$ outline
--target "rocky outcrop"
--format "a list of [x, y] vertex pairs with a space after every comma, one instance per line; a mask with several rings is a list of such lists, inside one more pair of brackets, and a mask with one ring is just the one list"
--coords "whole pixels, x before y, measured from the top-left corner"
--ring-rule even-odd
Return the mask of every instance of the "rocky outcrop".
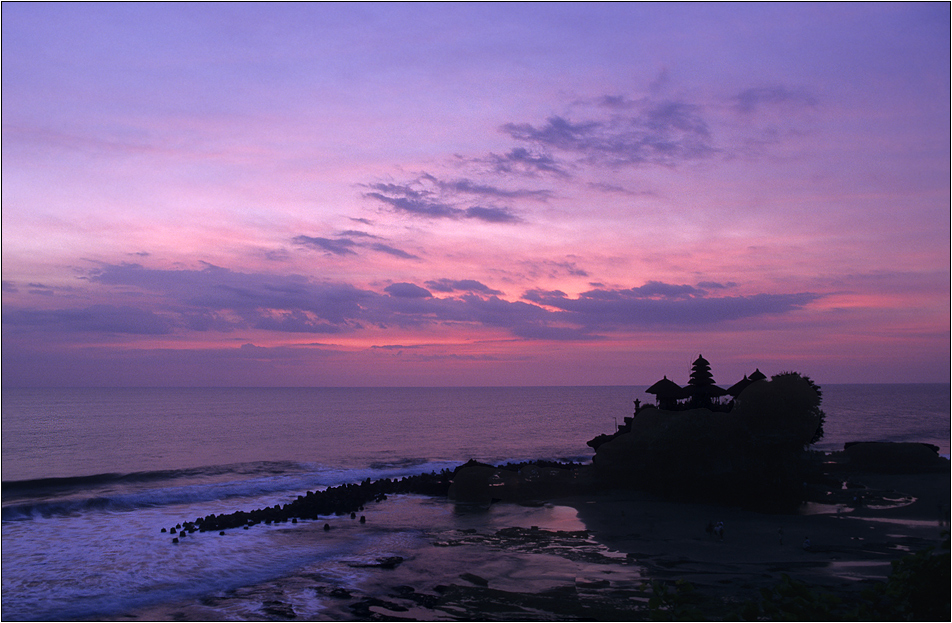
[[471, 461], [456, 469], [448, 493], [449, 497], [458, 503], [486, 506], [496, 501], [528, 503], [572, 495], [581, 491], [590, 484], [591, 470], [571, 465], [559, 466], [531, 463], [519, 465], [498, 467]]
[[[375, 481], [368, 479], [360, 483], [329, 487], [322, 491], [310, 491], [287, 504], [259, 509], [217, 515], [213, 514], [177, 525], [180, 537], [197, 531], [202, 532], [215, 531], [220, 533], [229, 529], [246, 528], [261, 523], [267, 524], [310, 519], [315, 520], [325, 516], [338, 515], [349, 515], [356, 520], [356, 513], [364, 509], [367, 503], [384, 501], [388, 495], [403, 493], [416, 493], [430, 495], [446, 495], [452, 475], [445, 470], [439, 474], [433, 473], [407, 477], [399, 480], [383, 479]], [[361, 516], [361, 523], [366, 522], [365, 518]], [[174, 534], [177, 530], [173, 528], [169, 531]]]
[[[580, 492], [585, 479], [579, 474], [590, 474], [590, 470], [579, 469], [575, 464], [560, 464], [542, 461], [496, 467], [471, 460], [452, 471], [416, 475], [397, 480], [385, 479], [330, 487], [321, 491], [311, 491], [286, 504], [264, 508], [218, 515], [214, 514], [181, 523], [169, 530], [177, 539], [188, 534], [213, 531], [223, 534], [230, 529], [248, 529], [254, 525], [314, 520], [333, 515], [349, 515], [353, 521], [368, 503], [385, 501], [388, 495], [408, 493], [450, 497], [461, 503], [487, 505], [496, 500], [525, 503], [560, 497]], [[366, 523], [366, 516], [360, 515], [358, 523]], [[332, 525], [325, 523], [324, 530], [330, 530]]]
[[795, 374], [787, 374], [751, 384], [738, 397], [731, 413], [716, 413], [704, 408], [685, 411], [644, 410], [631, 420], [630, 430], [598, 445], [594, 463], [599, 479], [609, 485], [651, 490], [679, 497], [731, 502], [777, 498], [796, 498], [802, 484], [800, 460], [821, 422], [820, 395], [808, 380]]
[[847, 459], [849, 467], [856, 470], [887, 474], [899, 474], [940, 472], [949, 470], [949, 461], [938, 454], [939, 448], [935, 445], [920, 443], [872, 442], [853, 442], [845, 445], [843, 453]]

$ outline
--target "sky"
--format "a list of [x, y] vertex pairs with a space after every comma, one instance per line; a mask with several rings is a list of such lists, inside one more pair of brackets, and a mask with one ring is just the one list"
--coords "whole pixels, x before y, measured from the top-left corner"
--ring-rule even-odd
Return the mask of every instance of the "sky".
[[2, 3], [2, 383], [11, 386], [410, 386], [647, 385], [665, 376], [684, 385], [699, 353], [709, 360], [715, 380], [725, 388], [757, 368], [769, 375], [794, 369], [821, 383], [950, 382], [950, 12], [949, 3], [720, 3], [384, 4]]

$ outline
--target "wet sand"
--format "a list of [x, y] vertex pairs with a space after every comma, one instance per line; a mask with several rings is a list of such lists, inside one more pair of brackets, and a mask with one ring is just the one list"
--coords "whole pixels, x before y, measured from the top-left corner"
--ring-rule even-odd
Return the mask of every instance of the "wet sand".
[[[617, 493], [573, 502], [581, 518], [598, 540], [643, 562], [649, 577], [666, 581], [687, 580], [700, 590], [715, 592], [726, 598], [749, 599], [760, 587], [774, 585], [784, 574], [813, 585], [850, 590], [860, 583], [884, 579], [890, 574], [892, 560], [941, 542], [942, 531], [948, 529], [949, 475], [927, 474], [896, 477], [870, 475], [863, 480], [881, 494], [866, 490], [867, 500], [863, 505], [806, 504], [802, 514], [768, 514], [710, 505], [665, 502], [637, 493]], [[724, 522], [724, 538], [707, 533], [705, 527], [710, 522]]]
[[[355, 554], [300, 570], [292, 576], [180, 603], [164, 604], [119, 616], [117, 620], [631, 620], [646, 619], [646, 580], [689, 581], [703, 598], [705, 616], [713, 619], [759, 594], [760, 588], [776, 585], [783, 575], [836, 591], [854, 591], [889, 576], [891, 560], [938, 543], [948, 526], [950, 480], [948, 472], [904, 475], [852, 474], [849, 487], [819, 496], [823, 502], [806, 506], [801, 514], [766, 514], [725, 506], [672, 502], [634, 491], [615, 491], [561, 499], [537, 507], [498, 503], [487, 510], [455, 508], [450, 502], [419, 496], [398, 496], [367, 509], [367, 526], [336, 520], [332, 539], [369, 538], [368, 545]], [[317, 548], [329, 537], [314, 524], [289, 527], [294, 538], [313, 538]], [[710, 521], [724, 523], [723, 539], [705, 531]]]

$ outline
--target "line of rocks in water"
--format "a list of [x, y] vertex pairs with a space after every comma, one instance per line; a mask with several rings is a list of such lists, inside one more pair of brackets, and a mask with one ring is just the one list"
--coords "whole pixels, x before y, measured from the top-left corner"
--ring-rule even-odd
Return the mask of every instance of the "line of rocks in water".
[[[295, 523], [299, 520], [317, 520], [320, 516], [348, 515], [356, 519], [356, 513], [364, 510], [366, 504], [386, 500], [388, 495], [399, 494], [417, 494], [437, 496], [446, 496], [455, 473], [463, 468], [481, 464], [471, 460], [455, 469], [410, 476], [399, 479], [381, 479], [373, 481], [369, 478], [360, 483], [335, 486], [319, 491], [309, 491], [290, 503], [248, 511], [239, 511], [219, 515], [213, 514], [180, 523], [170, 529], [162, 528], [162, 532], [167, 532], [175, 536], [172, 542], [179, 543], [179, 538], [195, 532], [225, 531], [231, 529], [247, 529], [257, 524]], [[529, 465], [568, 467], [575, 464], [563, 464], [547, 461], [536, 461], [517, 464], [510, 463], [496, 469], [516, 471]], [[324, 525], [325, 530], [331, 529], [328, 523]]]
[[360, 483], [335, 486], [319, 491], [309, 491], [290, 503], [246, 511], [238, 511], [227, 514], [212, 514], [179, 524], [167, 531], [182, 536], [196, 532], [222, 531], [230, 529], [247, 528], [261, 523], [266, 524], [290, 522], [295, 524], [299, 520], [317, 520], [320, 516], [343, 515], [349, 514], [353, 517], [369, 503], [386, 500], [388, 495], [408, 493], [446, 496], [453, 473], [446, 470], [438, 474], [434, 472], [397, 479], [366, 480]]

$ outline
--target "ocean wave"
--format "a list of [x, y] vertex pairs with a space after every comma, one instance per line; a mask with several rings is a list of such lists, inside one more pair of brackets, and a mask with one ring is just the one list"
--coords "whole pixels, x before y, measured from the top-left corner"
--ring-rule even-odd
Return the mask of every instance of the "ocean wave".
[[55, 477], [2, 482], [2, 497], [4, 502], [21, 497], [33, 497], [45, 494], [55, 494], [73, 490], [80, 490], [103, 486], [148, 483], [194, 478], [211, 478], [231, 475], [240, 476], [251, 476], [259, 474], [280, 474], [296, 471], [300, 471], [308, 466], [300, 463], [288, 461], [262, 461], [260, 462], [227, 464], [178, 469], [146, 471], [126, 473], [106, 473], [67, 477]]
[[398, 458], [390, 460], [384, 460], [374, 461], [370, 463], [369, 468], [376, 470], [386, 470], [388, 469], [414, 467], [429, 463], [428, 459], [407, 457], [408, 458]]
[[366, 467], [350, 468], [288, 462], [264, 462], [126, 474], [103, 474], [81, 477], [41, 479], [3, 483], [2, 521], [9, 521], [77, 515], [94, 512], [120, 512], [174, 505], [202, 503], [224, 500], [257, 498], [287, 494], [289, 503], [293, 495], [343, 484], [356, 483], [368, 479], [396, 478], [454, 468], [458, 462], [409, 459], [373, 463]]

